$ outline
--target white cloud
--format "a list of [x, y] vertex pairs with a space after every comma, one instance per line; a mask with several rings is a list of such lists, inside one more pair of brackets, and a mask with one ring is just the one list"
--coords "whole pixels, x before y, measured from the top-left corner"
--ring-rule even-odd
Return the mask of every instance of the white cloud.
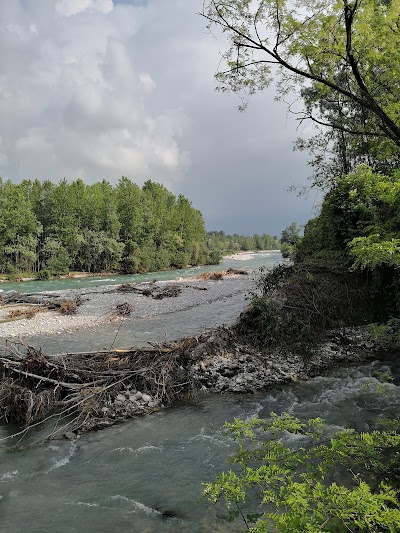
[[56, 11], [60, 14], [69, 17], [81, 13], [85, 11], [99, 12], [104, 14], [108, 14], [113, 10], [114, 6], [112, 0], [60, 0], [56, 5]]
[[188, 118], [175, 104], [168, 105], [161, 110], [154, 110], [148, 98], [152, 94], [156, 98], [157, 86], [151, 74], [136, 62], [135, 34], [141, 26], [143, 8], [125, 5], [113, 6], [112, 0], [61, 0], [55, 5], [46, 1], [31, 12], [20, 4], [18, 9], [4, 11], [0, 28], [0, 47], [7, 50], [7, 63], [0, 75], [0, 106], [3, 155], [0, 159], [1, 174], [17, 179], [38, 178], [82, 177], [91, 180], [102, 178], [117, 179], [123, 174], [139, 181], [160, 176], [167, 184], [176, 180], [188, 166], [189, 156], [178, 144]]

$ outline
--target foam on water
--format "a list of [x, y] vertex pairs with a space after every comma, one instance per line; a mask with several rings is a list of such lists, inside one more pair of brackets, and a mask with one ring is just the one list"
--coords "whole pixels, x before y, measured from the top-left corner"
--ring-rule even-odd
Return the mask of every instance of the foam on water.
[[258, 418], [261, 412], [264, 408], [264, 406], [260, 403], [256, 402], [254, 405], [254, 412], [252, 409], [252, 412], [246, 416], [245, 421], [246, 422], [248, 422], [253, 419]]
[[151, 445], [146, 443], [146, 444], [140, 447], [135, 449], [131, 447], [119, 447], [112, 450], [111, 449], [112, 452], [117, 451], [122, 452], [126, 451], [130, 453], [143, 453], [143, 452], [156, 450], [159, 451], [163, 451], [164, 449], [163, 447]]
[[132, 500], [124, 496], [120, 495], [113, 496], [109, 496], [108, 500], [115, 501], [122, 503], [127, 504], [133, 508], [129, 511], [134, 513], [139, 512], [143, 512], [148, 515], [158, 515], [162, 516], [160, 512], [139, 502], [135, 500]]
[[79, 506], [94, 507], [100, 507], [100, 505], [96, 503], [80, 502], [80, 501], [75, 504]]
[[58, 460], [53, 459], [53, 464], [45, 473], [47, 474], [52, 471], [67, 465], [70, 461], [74, 454], [77, 448], [76, 444], [72, 443], [70, 447], [68, 455]]
[[229, 447], [229, 443], [228, 443], [226, 438], [222, 435], [221, 431], [216, 431], [214, 434], [210, 435], [206, 433], [206, 428], [202, 427], [199, 433], [190, 438], [182, 443], [182, 446], [179, 447], [179, 449], [186, 449], [186, 445], [191, 444], [197, 441], [209, 442], [215, 445]]
[[[102, 277], [101, 282], [114, 282], [118, 280], [111, 278], [110, 278], [103, 278]], [[92, 283], [99, 283], [99, 280], [97, 279], [93, 280], [90, 280], [87, 282]]]
[[10, 481], [11, 480], [15, 479], [18, 475], [19, 474], [18, 470], [14, 470], [14, 471], [7, 472], [1, 475], [0, 476], [0, 482]]

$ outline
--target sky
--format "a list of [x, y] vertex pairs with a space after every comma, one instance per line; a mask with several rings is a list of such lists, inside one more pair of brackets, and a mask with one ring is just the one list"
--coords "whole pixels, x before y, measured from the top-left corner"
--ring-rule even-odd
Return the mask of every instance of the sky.
[[311, 171], [307, 164], [307, 153], [293, 152], [293, 140], [308, 133], [298, 129], [298, 124], [283, 103], [274, 101], [274, 89], [254, 95], [246, 112], [238, 112], [240, 101], [236, 95], [216, 93], [214, 78], [224, 47], [224, 37], [213, 38], [206, 30], [206, 23], [199, 14], [203, 0], [10, 0], [0, 5], [0, 176], [16, 183], [24, 179], [48, 179], [57, 182], [64, 177], [70, 180], [81, 178], [88, 184], [105, 178], [115, 185], [123, 174], [141, 186], [148, 179], [162, 183], [175, 194], [183, 194], [203, 213], [207, 229], [243, 234], [266, 233], [277, 235], [293, 221], [303, 224], [314, 215], [319, 200], [314, 193], [307, 198], [288, 192], [288, 188], [305, 186]]

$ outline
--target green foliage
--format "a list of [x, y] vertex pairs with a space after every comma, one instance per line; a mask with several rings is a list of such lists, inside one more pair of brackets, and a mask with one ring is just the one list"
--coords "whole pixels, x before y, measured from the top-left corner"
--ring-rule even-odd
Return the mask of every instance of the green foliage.
[[52, 275], [52, 272], [48, 269], [43, 269], [37, 273], [37, 278], [40, 280], [47, 280], [51, 279]]
[[297, 224], [298, 223], [293, 222], [287, 227], [282, 231], [280, 240], [281, 244], [288, 244], [294, 246], [300, 241], [300, 229]]
[[[227, 507], [232, 518], [242, 516], [248, 529], [255, 532], [316, 533], [356, 531], [362, 533], [399, 531], [400, 517], [400, 502], [391, 478], [396, 466], [400, 447], [400, 436], [395, 429], [358, 433], [353, 430], [342, 430], [330, 437], [320, 418], [303, 422], [287, 413], [277, 417], [273, 412], [268, 420], [253, 419], [247, 422], [238, 419], [226, 424], [226, 434], [235, 440], [238, 451], [228, 460], [234, 468], [217, 476], [214, 482], [204, 484], [203, 496], [214, 505], [219, 504]], [[296, 447], [289, 445], [288, 435], [296, 436]]]
[[[255, 2], [244, 0], [208, 0], [204, 5], [202, 13], [211, 29], [222, 29], [228, 40], [228, 46], [221, 62], [221, 70], [215, 75], [221, 91], [231, 90], [241, 94], [246, 107], [248, 96], [269, 86], [274, 77], [278, 77], [279, 98], [286, 99], [288, 93], [300, 92], [305, 102], [304, 118], [312, 118], [340, 131], [378, 140], [380, 152], [397, 150], [400, 145], [400, 91], [398, 81], [400, 74], [400, 57], [398, 53], [400, 0], [381, 2], [370, 0], [352, 2], [344, 1], [312, 0], [297, 3], [286, 0], [259, 0]], [[338, 100], [341, 112], [334, 114], [334, 121], [326, 123], [323, 109], [318, 105], [323, 101], [331, 102]], [[305, 86], [313, 93], [311, 97], [301, 93]]]
[[362, 269], [368, 268], [373, 269], [384, 264], [389, 266], [400, 267], [400, 238], [392, 238], [389, 240], [382, 240], [379, 234], [374, 234], [367, 237], [357, 237], [348, 243], [350, 253], [354, 258], [353, 269], [359, 268]]
[[305, 228], [304, 237], [298, 245], [296, 253], [296, 261], [300, 264], [325, 260], [330, 260], [344, 265], [346, 269], [354, 271], [354, 279], [364, 278], [371, 297], [373, 298], [376, 311], [375, 320], [384, 320], [400, 315], [400, 288], [398, 270], [400, 263], [400, 172], [397, 170], [386, 176], [372, 171], [369, 167], [360, 166], [357, 171], [340, 178], [324, 198], [319, 216], [308, 223]]
[[[218, 253], [222, 260], [222, 255], [241, 251], [258, 250], [276, 250], [280, 248], [277, 238], [267, 234], [260, 235], [255, 233], [253, 236], [246, 236], [235, 234], [231, 235], [227, 235], [222, 231], [213, 231], [207, 233], [206, 245], [209, 252], [209, 254]], [[219, 255], [215, 255], [213, 259], [214, 261]], [[210, 264], [219, 264], [216, 262], [210, 262]]]
[[396, 318], [392, 318], [384, 324], [370, 324], [369, 329], [371, 337], [376, 344], [379, 349], [386, 351], [400, 351], [400, 319]]
[[79, 179], [70, 183], [64, 179], [57, 185], [47, 181], [24, 181], [19, 185], [15, 185], [10, 181], [0, 182], [0, 272], [12, 272], [16, 274], [22, 271], [40, 272], [42, 277], [47, 271], [53, 275], [65, 274], [72, 270], [96, 272], [118, 270], [131, 273], [141, 272], [206, 263], [208, 258], [208, 251], [205, 245], [204, 221], [200, 212], [192, 207], [191, 203], [181, 195], [177, 198], [162, 185], [149, 181], [141, 188], [123, 176], [116, 188], [104, 181], [89, 186]]
[[388, 176], [373, 172], [368, 166], [360, 166], [355, 173], [344, 176], [337, 180], [335, 187], [325, 196], [319, 217], [306, 226], [304, 237], [299, 247], [299, 255], [310, 256], [322, 250], [344, 254], [350, 258], [355, 257], [356, 263], [363, 267], [367, 266], [366, 255], [362, 253], [363, 246], [373, 253], [374, 258], [371, 264], [372, 268], [384, 262], [388, 255], [396, 255], [397, 237], [400, 232], [400, 171], [396, 171]]
[[207, 264], [214, 265], [218, 265], [222, 261], [223, 255], [222, 257], [222, 253], [220, 250], [216, 250], [214, 249], [213, 251], [212, 249], [208, 255]]

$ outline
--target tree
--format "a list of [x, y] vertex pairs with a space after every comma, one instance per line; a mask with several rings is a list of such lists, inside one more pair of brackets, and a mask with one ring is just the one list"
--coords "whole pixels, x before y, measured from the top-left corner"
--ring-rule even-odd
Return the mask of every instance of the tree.
[[[365, 134], [354, 135], [342, 129], [328, 127], [314, 123], [316, 134], [307, 138], [298, 138], [295, 143], [294, 150], [309, 151], [311, 157], [308, 162], [314, 172], [310, 178], [311, 186], [329, 190], [335, 183], [338, 177], [355, 171], [360, 164], [368, 164], [374, 171], [388, 173], [400, 166], [400, 151], [393, 145], [394, 150], [388, 148], [386, 140], [381, 137], [375, 137]], [[313, 116], [315, 109], [324, 124], [340, 124], [354, 131], [365, 129], [369, 118], [360, 106], [355, 106], [351, 113], [338, 93], [327, 93], [322, 95], [312, 87], [301, 89], [301, 95], [309, 116]], [[301, 192], [306, 192], [306, 187]]]
[[[218, 27], [228, 34], [229, 46], [223, 57], [222, 68], [216, 75], [220, 90], [231, 90], [243, 94], [245, 108], [248, 96], [269, 86], [275, 74], [279, 80], [278, 87], [281, 99], [294, 90], [310, 87], [316, 92], [314, 100], [318, 102], [327, 95], [336, 95], [340, 100], [343, 115], [335, 115], [332, 121], [324, 122], [324, 116], [313, 114], [316, 106], [308, 105], [300, 114], [300, 119], [309, 118], [316, 122], [352, 135], [361, 135], [380, 139], [390, 152], [400, 147], [400, 56], [398, 49], [400, 34], [400, 0], [335, 0], [310, 0], [306, 2], [294, 2], [286, 0], [212, 0], [205, 2], [202, 14], [208, 21], [208, 28]], [[352, 117], [361, 115], [365, 118], [363, 122], [353, 121]]]
[[31, 203], [24, 193], [24, 187], [21, 185], [15, 185], [9, 180], [4, 183], [0, 180], [0, 267], [2, 272], [6, 271], [11, 272], [15, 270], [34, 270], [36, 259], [36, 249], [39, 236], [42, 230], [42, 226], [38, 221], [32, 209]]
[[295, 245], [299, 242], [300, 238], [299, 232], [300, 230], [296, 222], [293, 222], [281, 232], [281, 237], [280, 241], [282, 244], [286, 243], [291, 245]]

